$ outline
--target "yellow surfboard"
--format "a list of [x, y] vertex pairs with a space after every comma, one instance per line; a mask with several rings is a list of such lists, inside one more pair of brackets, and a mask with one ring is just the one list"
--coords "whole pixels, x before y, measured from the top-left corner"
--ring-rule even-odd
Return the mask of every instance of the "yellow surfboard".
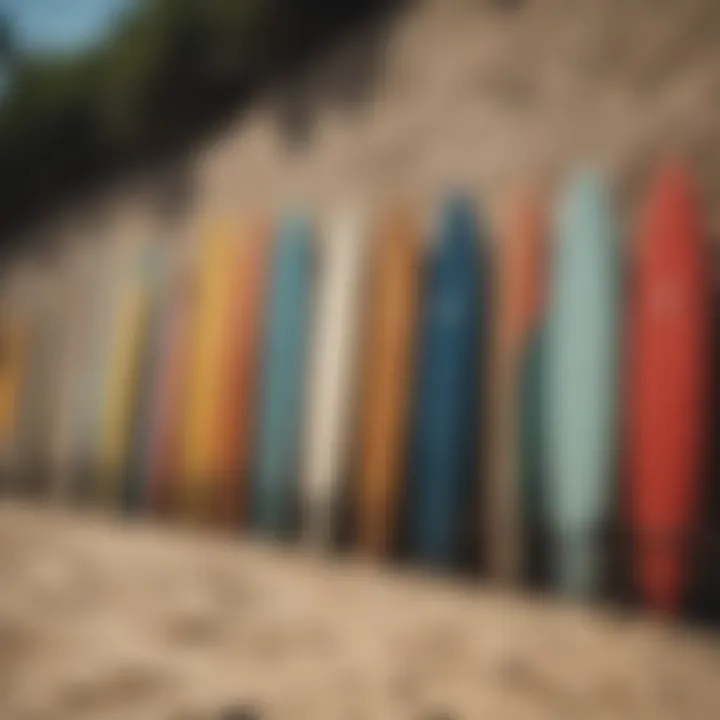
[[385, 218], [374, 237], [369, 282], [370, 307], [368, 312], [366, 353], [363, 371], [360, 434], [358, 445], [357, 504], [358, 544], [363, 551], [373, 554], [385, 554], [392, 548], [405, 471], [406, 444], [408, 439], [409, 407], [419, 294], [421, 254], [419, 229], [408, 212], [399, 210]]
[[118, 507], [123, 501], [123, 490], [131, 449], [132, 427], [139, 383], [139, 375], [143, 350], [147, 337], [155, 266], [154, 248], [142, 248], [131, 261], [120, 284], [113, 332], [110, 340], [111, 346], [105, 402], [101, 418], [100, 474], [103, 485], [103, 497], [111, 506]]
[[206, 231], [198, 247], [194, 313], [190, 342], [191, 360], [185, 433], [182, 504], [186, 513], [195, 519], [208, 520], [214, 500], [213, 489], [217, 482], [218, 461], [217, 454], [217, 426], [224, 390], [221, 370], [225, 340], [224, 310], [227, 306], [235, 271], [235, 245], [231, 224], [217, 223]]

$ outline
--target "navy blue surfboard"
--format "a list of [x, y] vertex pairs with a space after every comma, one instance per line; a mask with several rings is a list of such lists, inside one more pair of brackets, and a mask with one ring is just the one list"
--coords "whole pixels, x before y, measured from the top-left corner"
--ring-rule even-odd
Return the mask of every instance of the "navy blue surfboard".
[[469, 511], [475, 501], [477, 480], [475, 473], [479, 432], [478, 422], [480, 359], [482, 283], [479, 233], [472, 202], [460, 196], [454, 196], [447, 201], [441, 219], [438, 242], [433, 248], [427, 272], [415, 414], [414, 445], [412, 462], [413, 542], [415, 553], [422, 561], [439, 566], [453, 565], [461, 560], [468, 535]]

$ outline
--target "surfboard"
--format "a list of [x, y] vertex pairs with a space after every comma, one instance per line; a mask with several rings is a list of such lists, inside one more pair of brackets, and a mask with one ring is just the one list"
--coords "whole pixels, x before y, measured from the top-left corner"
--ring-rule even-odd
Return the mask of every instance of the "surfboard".
[[412, 472], [413, 482], [414, 548], [419, 559], [431, 565], [446, 566], [457, 564], [462, 558], [465, 540], [468, 535], [468, 509], [475, 500], [478, 424], [480, 364], [481, 314], [481, 285], [485, 279], [480, 276], [479, 231], [472, 201], [462, 196], [452, 196], [447, 200], [442, 213], [436, 246], [432, 250], [426, 283], [425, 305], [423, 313]]
[[52, 385], [55, 354], [53, 348], [55, 321], [54, 288], [52, 278], [44, 274], [34, 277], [27, 291], [24, 304], [28, 328], [27, 362], [19, 421], [17, 481], [23, 494], [32, 497], [39, 497], [47, 494], [50, 488], [49, 476], [50, 466], [50, 444]]
[[368, 554], [383, 555], [392, 550], [397, 538], [397, 518], [404, 488], [409, 434], [411, 383], [414, 377], [415, 338], [419, 300], [421, 257], [419, 229], [409, 211], [397, 209], [384, 218], [374, 234], [369, 275], [367, 333], [361, 382], [361, 417], [357, 450], [357, 534], [359, 547]]
[[257, 440], [257, 457], [253, 491], [254, 524], [259, 530], [277, 536], [288, 533], [292, 528], [300, 483], [301, 431], [304, 417], [306, 392], [305, 386], [313, 292], [314, 247], [310, 222], [304, 215], [291, 215], [283, 222], [278, 232], [271, 269], [264, 335], [263, 365]]
[[116, 363], [122, 359], [124, 366], [114, 368], [118, 384], [125, 385], [114, 390], [121, 406], [115, 409], [115, 420], [118, 424], [116, 440], [121, 447], [119, 471], [118, 476], [121, 482], [120, 498], [123, 506], [128, 512], [145, 510], [146, 482], [145, 466], [149, 439], [149, 424], [152, 411], [152, 389], [156, 380], [156, 362], [158, 338], [157, 323], [159, 296], [163, 283], [164, 269], [164, 254], [160, 246], [151, 245], [140, 250], [131, 272], [122, 302], [125, 315], [123, 322], [132, 341], [116, 354]]
[[711, 289], [701, 209], [686, 168], [672, 163], [659, 172], [649, 191], [634, 254], [634, 275], [629, 307], [631, 332], [629, 342], [627, 447], [628, 469], [627, 505], [633, 534], [635, 582], [645, 603], [658, 611], [675, 612], [681, 605], [688, 579], [687, 566], [693, 530], [697, 528], [707, 440], [711, 306]]
[[152, 399], [151, 403], [152, 413], [147, 463], [147, 503], [154, 513], [165, 516], [182, 511], [183, 492], [183, 454], [191, 375], [192, 330], [194, 326], [195, 298], [195, 268], [186, 261], [179, 261], [178, 267], [173, 269], [168, 284], [168, 295], [161, 312], [159, 327], [159, 352], [157, 376], [151, 391]]
[[104, 400], [100, 416], [101, 430], [99, 460], [100, 470], [101, 496], [104, 503], [118, 510], [126, 504], [128, 490], [126, 483], [130, 457], [133, 415], [138, 399], [139, 368], [144, 344], [147, 340], [147, 327], [151, 288], [157, 269], [152, 248], [142, 248], [132, 254], [126, 267], [121, 269], [123, 276], [118, 279], [117, 295], [108, 343], [108, 361]]
[[613, 493], [618, 408], [617, 387], [620, 295], [621, 291], [619, 254], [611, 202], [603, 180], [590, 170], [574, 175], [559, 205], [554, 264], [550, 297], [546, 361], [548, 471], [545, 504], [552, 545], [553, 573], [560, 589], [568, 594], [585, 596], [597, 590], [602, 569], [599, 535]]
[[127, 247], [105, 247], [93, 253], [90, 285], [84, 301], [88, 304], [82, 342], [84, 356], [80, 358], [81, 380], [77, 383], [73, 424], [73, 450], [75, 483], [77, 495], [83, 502], [104, 503], [104, 485], [101, 478], [104, 414], [112, 352], [118, 294], [127, 260]]
[[323, 249], [319, 264], [317, 305], [313, 334], [308, 396], [307, 433], [304, 449], [302, 489], [302, 520], [305, 538], [315, 546], [328, 546], [336, 539], [340, 526], [340, 517], [346, 497], [350, 459], [350, 441], [354, 416], [355, 386], [361, 335], [364, 271], [366, 256], [365, 220], [360, 215], [349, 212], [337, 217], [325, 236]]
[[263, 222], [246, 221], [241, 226], [235, 241], [235, 250], [230, 269], [232, 275], [222, 312], [224, 337], [221, 352], [220, 374], [223, 381], [223, 392], [220, 404], [217, 431], [217, 452], [218, 464], [214, 475], [217, 479], [216, 507], [213, 514], [222, 525], [235, 526], [247, 518], [253, 443], [255, 439], [259, 355], [269, 253], [269, 229]]
[[519, 444], [518, 467], [518, 480], [520, 484], [523, 551], [522, 573], [525, 581], [534, 586], [545, 585], [548, 573], [548, 536], [543, 509], [546, 501], [547, 466], [544, 442], [545, 418], [545, 363], [546, 325], [544, 319], [529, 337], [520, 363], [518, 410], [518, 436]]
[[525, 379], [528, 357], [532, 354], [541, 321], [541, 279], [545, 233], [545, 221], [539, 200], [528, 193], [516, 199], [497, 247], [495, 267], [492, 390], [490, 469], [485, 496], [484, 515], [487, 532], [487, 564], [490, 575], [507, 583], [517, 583], [522, 579], [525, 563], [526, 519], [523, 478], [523, 416], [525, 385], [532, 380]]
[[59, 503], [67, 503], [71, 498], [69, 443], [70, 409], [75, 388], [78, 343], [74, 342], [77, 331], [80, 297], [82, 293], [83, 277], [77, 262], [73, 263], [73, 258], [68, 254], [58, 270], [57, 317], [57, 339], [54, 358], [56, 370], [52, 392], [52, 414], [50, 422], [50, 478], [52, 499]]
[[[689, 559], [685, 564], [685, 578], [682, 605], [683, 613], [701, 622], [716, 626], [720, 621], [720, 442], [720, 374], [715, 370], [720, 364], [720, 286], [713, 271], [710, 283], [710, 301], [712, 310], [710, 338], [710, 372], [708, 398], [709, 413], [706, 446], [706, 468], [698, 512], [692, 523], [693, 530], [687, 552]], [[712, 235], [705, 231], [709, 246], [713, 247]], [[626, 527], [630, 525], [627, 511], [623, 517]]]
[[66, 261], [61, 282], [61, 317], [59, 323], [60, 340], [56, 360], [58, 367], [57, 383], [54, 394], [54, 407], [51, 432], [51, 452], [53, 493], [58, 502], [75, 502], [81, 489], [77, 478], [80, 467], [80, 424], [84, 419], [81, 414], [85, 407], [84, 391], [88, 368], [90, 331], [96, 307], [95, 290], [97, 269], [95, 259], [83, 244], [70, 248]]
[[162, 334], [160, 324], [162, 317], [162, 307], [167, 284], [167, 266], [166, 249], [159, 247], [155, 249], [157, 257], [150, 261], [157, 265], [156, 269], [148, 268], [148, 278], [145, 317], [141, 330], [142, 334], [137, 361], [137, 380], [135, 384], [130, 423], [131, 428], [128, 453], [126, 477], [124, 483], [124, 501], [126, 509], [131, 512], [149, 513], [151, 509], [148, 466], [151, 446], [154, 414], [155, 387], [159, 382]]
[[185, 514], [196, 520], [209, 521], [212, 517], [218, 480], [218, 445], [220, 406], [226, 392], [225, 381], [222, 375], [222, 368], [226, 329], [224, 312], [227, 307], [236, 263], [235, 245], [232, 226], [227, 223], [218, 223], [207, 229], [199, 244], [197, 258], [197, 273], [191, 347], [190, 371], [184, 440], [183, 479], [182, 504]]
[[28, 345], [27, 328], [20, 315], [5, 309], [0, 320], [0, 459], [1, 465], [0, 488], [9, 489], [12, 484], [17, 465], [17, 445], [19, 430], [19, 420], [26, 375], [27, 375], [27, 357]]

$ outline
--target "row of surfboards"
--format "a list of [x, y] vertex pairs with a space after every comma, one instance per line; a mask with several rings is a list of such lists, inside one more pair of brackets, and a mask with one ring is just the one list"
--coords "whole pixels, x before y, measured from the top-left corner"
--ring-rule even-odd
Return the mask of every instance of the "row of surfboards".
[[347, 543], [379, 556], [400, 552], [441, 568], [478, 562], [489, 576], [516, 584], [543, 574], [561, 591], [582, 596], [599, 591], [607, 558], [606, 528], [622, 528], [624, 561], [645, 604], [668, 613], [679, 610], [690, 582], [691, 550], [701, 527], [709, 446], [712, 288], [700, 207], [686, 170], [677, 163], [661, 169], [650, 184], [637, 231], [621, 236], [609, 192], [600, 175], [587, 170], [573, 177], [553, 210], [534, 196], [519, 197], [508, 225], [493, 232], [468, 196], [448, 197], [434, 232], [425, 234], [415, 214], [402, 208], [372, 219], [350, 211], [321, 226], [299, 212], [271, 224], [215, 225], [195, 245], [189, 262], [170, 262], [168, 249], [155, 246], [109, 257], [74, 274], [33, 321], [5, 307], [0, 370], [0, 432], [7, 486], [139, 511], [188, 517], [229, 527], [244, 526], [277, 537], [301, 536], [323, 546]]

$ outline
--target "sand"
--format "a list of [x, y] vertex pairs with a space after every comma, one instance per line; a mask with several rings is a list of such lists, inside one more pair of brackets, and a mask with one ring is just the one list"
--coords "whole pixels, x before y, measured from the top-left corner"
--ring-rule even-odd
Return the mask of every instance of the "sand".
[[715, 719], [720, 705], [720, 637], [607, 608], [593, 608], [501, 592], [480, 582], [428, 576], [408, 569], [388, 568], [351, 558], [319, 558], [303, 552], [189, 529], [160, 527], [5, 503], [0, 508], [0, 717], [4, 720], [108, 718], [210, 720], [233, 708], [251, 710], [266, 718], [411, 718], [552, 718]]

